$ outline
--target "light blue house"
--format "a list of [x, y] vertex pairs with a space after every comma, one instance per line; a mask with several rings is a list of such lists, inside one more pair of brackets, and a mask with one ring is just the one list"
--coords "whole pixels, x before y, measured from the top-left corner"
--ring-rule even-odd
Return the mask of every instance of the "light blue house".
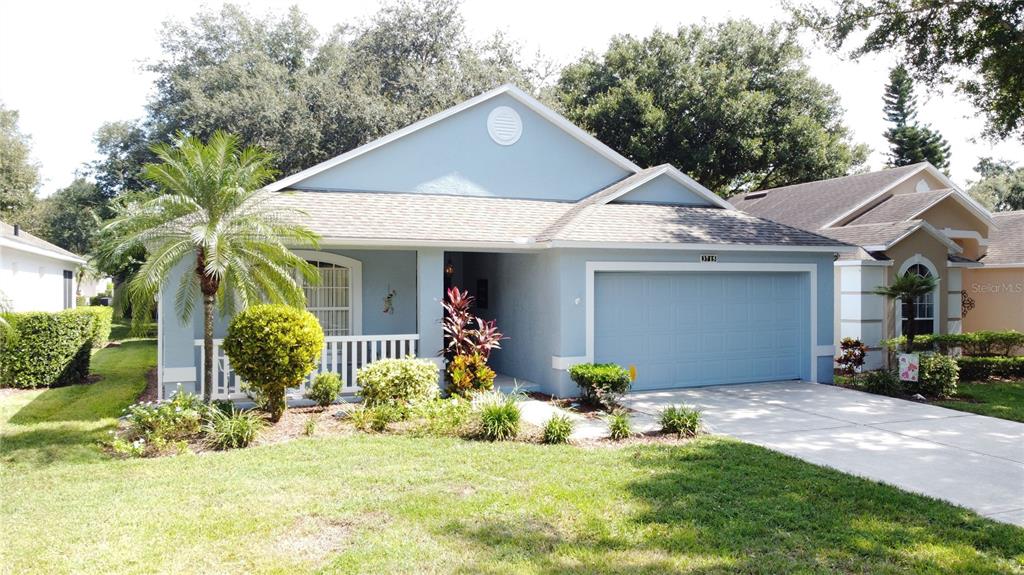
[[[308, 307], [320, 320], [328, 340], [318, 369], [340, 372], [349, 391], [355, 391], [355, 369], [374, 359], [414, 354], [435, 358], [442, 347], [441, 302], [445, 286], [459, 285], [477, 297], [477, 315], [494, 319], [509, 339], [491, 357], [499, 374], [560, 396], [577, 394], [566, 368], [579, 362], [613, 362], [636, 368], [634, 390], [796, 379], [831, 382], [833, 351], [833, 262], [838, 253], [854, 249], [831, 239], [744, 214], [670, 165], [642, 169], [517, 88], [503, 86], [269, 186], [283, 205], [297, 206], [307, 214], [304, 223], [323, 236], [319, 250], [298, 252], [322, 269], [322, 284], [307, 288]], [[201, 373], [201, 319], [183, 325], [172, 313], [162, 313], [159, 328], [160, 393], [195, 389]], [[218, 344], [215, 381], [216, 397], [240, 397], [238, 383]], [[164, 290], [160, 306], [173, 310], [173, 290]], [[222, 321], [215, 336], [223, 337], [226, 322]]]

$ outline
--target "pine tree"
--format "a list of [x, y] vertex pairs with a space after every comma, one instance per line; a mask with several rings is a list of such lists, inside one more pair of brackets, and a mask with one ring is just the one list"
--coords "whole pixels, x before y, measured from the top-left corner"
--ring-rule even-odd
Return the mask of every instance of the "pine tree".
[[905, 67], [898, 65], [890, 71], [890, 80], [883, 97], [886, 120], [894, 124], [884, 134], [890, 144], [890, 152], [889, 165], [894, 166], [902, 166], [927, 161], [936, 167], [945, 170], [949, 165], [950, 151], [948, 142], [942, 137], [940, 133], [929, 126], [918, 123], [916, 119], [917, 103], [913, 90], [913, 82]]

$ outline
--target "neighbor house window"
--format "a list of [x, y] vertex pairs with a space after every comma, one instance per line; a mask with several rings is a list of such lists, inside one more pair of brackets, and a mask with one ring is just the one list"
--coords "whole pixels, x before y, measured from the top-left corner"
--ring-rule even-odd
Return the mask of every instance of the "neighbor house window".
[[[915, 314], [915, 334], [932, 334], [935, 330], [935, 326], [936, 308], [935, 304], [934, 293], [931, 292], [923, 296], [917, 297], [913, 304]], [[921, 264], [914, 264], [907, 269], [907, 273], [914, 273], [922, 277], [932, 277], [933, 275], [927, 267]], [[900, 309], [902, 333], [907, 333], [908, 321], [904, 316], [904, 310], [901, 304]]]
[[335, 336], [352, 335], [352, 274], [350, 268], [332, 263], [317, 261], [309, 261], [319, 269], [321, 281], [315, 285], [301, 281], [307, 302], [307, 309], [317, 317], [326, 336]]

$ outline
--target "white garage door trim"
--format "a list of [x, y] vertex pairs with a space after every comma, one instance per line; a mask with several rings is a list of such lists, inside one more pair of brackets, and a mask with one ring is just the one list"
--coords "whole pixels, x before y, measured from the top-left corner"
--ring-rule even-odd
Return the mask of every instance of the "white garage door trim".
[[[698, 272], [760, 272], [764, 273], [777, 272], [809, 273], [810, 295], [809, 313], [810, 321], [810, 372], [812, 381], [817, 381], [817, 360], [819, 349], [817, 342], [817, 266], [813, 264], [705, 263], [667, 262], [635, 262], [587, 261], [586, 268], [586, 362], [594, 362], [595, 290], [595, 277], [597, 272], [655, 272], [659, 271]], [[827, 346], [831, 352], [831, 346]]]

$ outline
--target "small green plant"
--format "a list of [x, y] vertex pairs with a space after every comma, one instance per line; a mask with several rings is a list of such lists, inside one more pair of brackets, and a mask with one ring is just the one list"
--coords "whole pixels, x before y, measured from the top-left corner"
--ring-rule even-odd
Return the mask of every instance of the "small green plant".
[[404, 420], [407, 414], [403, 408], [399, 406], [390, 404], [381, 404], [368, 408], [370, 412], [369, 421], [370, 429], [377, 432], [385, 432], [390, 424]]
[[852, 378], [851, 383], [854, 388], [870, 393], [893, 396], [897, 396], [902, 395], [905, 391], [905, 385], [899, 378], [897, 373], [893, 370], [881, 369], [882, 370], [869, 371]]
[[224, 348], [235, 371], [263, 402], [272, 422], [277, 422], [286, 408], [286, 390], [300, 385], [302, 381], [312, 370], [323, 346], [323, 332], [316, 317], [309, 312], [284, 305], [263, 304], [250, 306], [236, 315], [231, 322], [224, 343]]
[[521, 419], [521, 411], [518, 405], [518, 394], [504, 394], [499, 391], [492, 391], [481, 394], [474, 399], [473, 405], [479, 419], [480, 435], [485, 439], [492, 441], [501, 441], [514, 439], [519, 434]]
[[543, 430], [543, 442], [550, 444], [559, 444], [568, 443], [574, 428], [574, 422], [566, 415], [554, 415], [545, 424]]
[[662, 411], [660, 421], [663, 431], [667, 433], [674, 433], [681, 437], [691, 437], [696, 435], [700, 429], [701, 421], [701, 414], [698, 410], [684, 406], [670, 406]]
[[487, 360], [480, 353], [471, 353], [473, 354], [457, 355], [448, 365], [449, 390], [453, 393], [463, 395], [473, 392], [486, 391], [492, 389], [496, 374], [487, 364]]
[[372, 411], [364, 405], [360, 405], [352, 408], [348, 413], [348, 419], [356, 429], [364, 432], [369, 431], [372, 417]]
[[357, 374], [357, 381], [361, 389], [360, 394], [368, 407], [375, 407], [379, 405], [389, 405], [405, 407], [428, 401], [437, 396], [439, 376], [437, 367], [432, 361], [425, 359], [417, 359], [411, 356], [403, 359], [385, 359], [376, 361], [360, 369]]
[[959, 369], [955, 360], [948, 356], [933, 354], [922, 354], [920, 358], [919, 376], [917, 384], [910, 383], [910, 389], [928, 397], [943, 398], [955, 395], [959, 378]]
[[202, 429], [204, 443], [212, 448], [221, 450], [247, 447], [255, 440], [261, 430], [265, 428], [266, 422], [260, 414], [250, 410], [239, 411], [233, 410], [229, 413], [216, 409], [209, 409]]
[[445, 399], [439, 398], [419, 404], [414, 408], [412, 416], [420, 420], [419, 425], [415, 428], [414, 432], [421, 435], [444, 436], [455, 436], [462, 435], [470, 418], [470, 403], [465, 399], [459, 396], [453, 396]]
[[189, 442], [197, 440], [202, 434], [204, 421], [213, 410], [193, 394], [177, 393], [169, 401], [162, 403], [147, 402], [132, 405], [125, 409], [123, 430], [107, 444], [114, 454], [125, 456], [135, 456], [148, 457], [186, 450]]
[[584, 399], [590, 403], [610, 410], [618, 406], [618, 401], [629, 389], [632, 384], [629, 372], [617, 364], [578, 364], [570, 367], [569, 372], [570, 377], [580, 388]]
[[305, 395], [306, 398], [316, 402], [320, 407], [325, 408], [329, 407], [337, 398], [341, 390], [342, 384], [342, 380], [336, 373], [320, 373], [315, 377], [311, 386]]
[[633, 434], [630, 417], [627, 412], [619, 410], [614, 412], [608, 416], [606, 420], [609, 426], [610, 438], [617, 441], [630, 438]]
[[304, 434], [307, 436], [314, 436], [316, 429], [316, 421], [311, 418], [307, 419], [304, 425]]

